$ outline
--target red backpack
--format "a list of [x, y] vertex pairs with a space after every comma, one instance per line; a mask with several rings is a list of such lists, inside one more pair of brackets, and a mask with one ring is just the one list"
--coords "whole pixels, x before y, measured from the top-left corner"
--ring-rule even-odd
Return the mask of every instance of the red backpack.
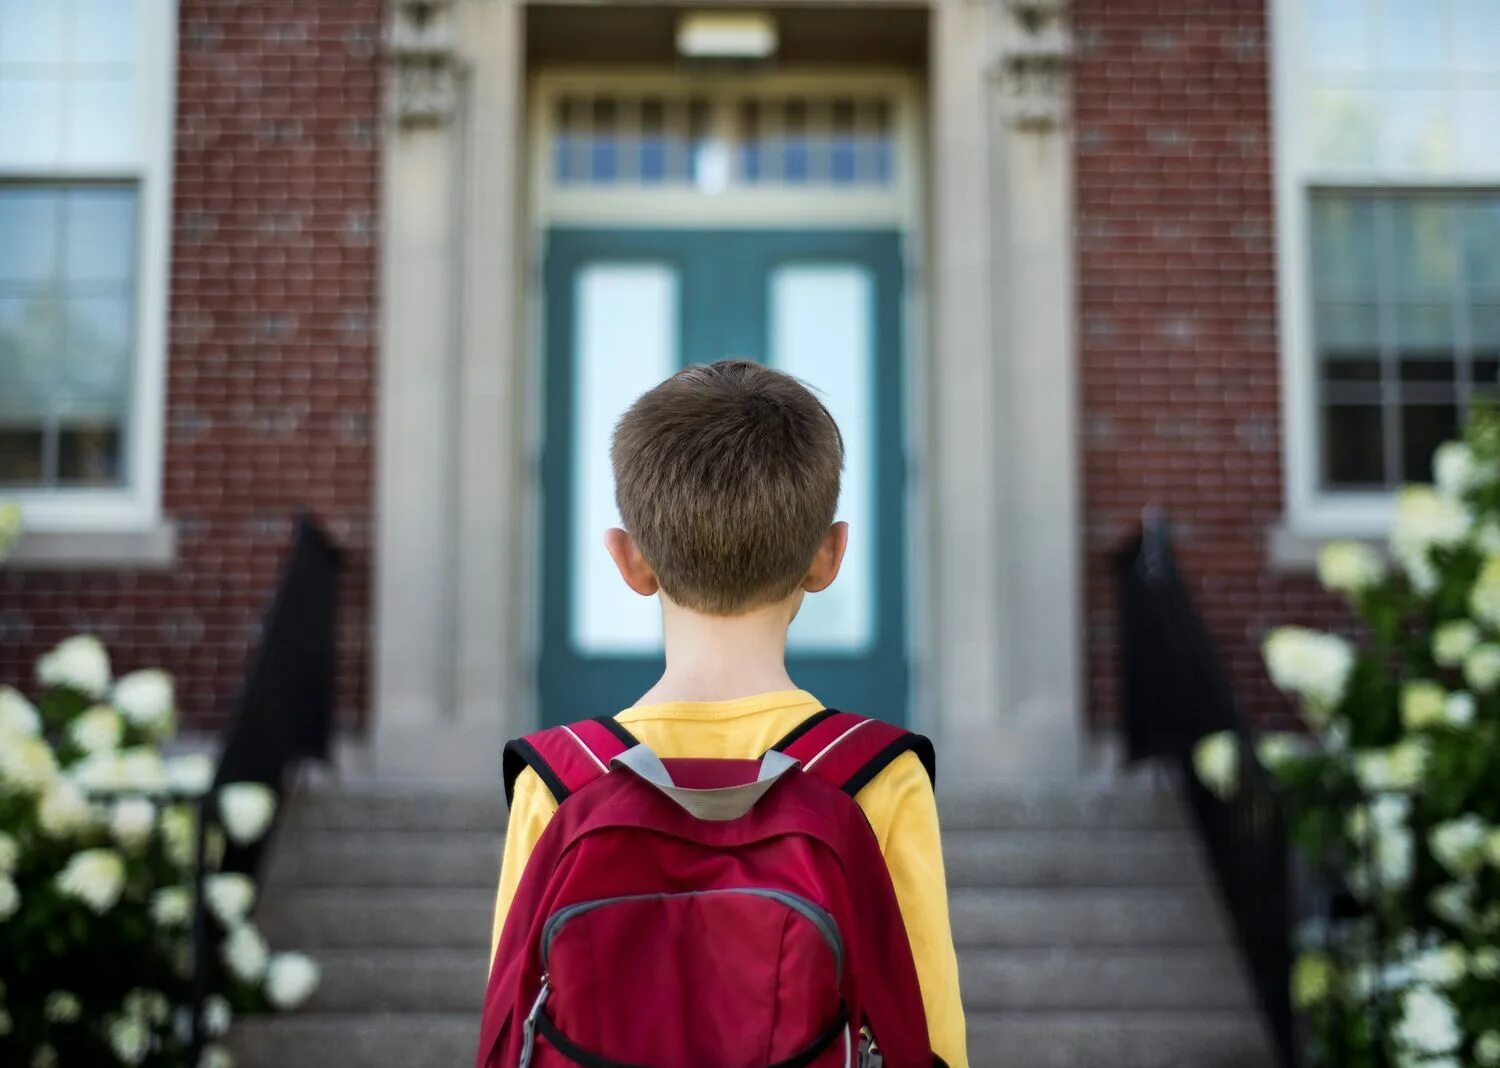
[[933, 1068], [923, 1004], [906, 932], [878, 843], [853, 795], [902, 752], [916, 751], [932, 775], [934, 752], [925, 738], [876, 720], [828, 709], [811, 717], [757, 761], [661, 759], [610, 717], [545, 730], [508, 744], [504, 757], [507, 800], [522, 769], [532, 767], [560, 804], [531, 855], [509, 910], [487, 988], [476, 1068], [857, 1068]]

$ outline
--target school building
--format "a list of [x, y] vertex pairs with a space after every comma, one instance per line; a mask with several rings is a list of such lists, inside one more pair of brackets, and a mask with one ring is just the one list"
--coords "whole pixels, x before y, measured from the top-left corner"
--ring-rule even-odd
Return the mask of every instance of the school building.
[[385, 779], [496, 782], [502, 741], [544, 723], [611, 712], [646, 688], [660, 653], [653, 608], [620, 586], [599, 543], [614, 517], [605, 447], [613, 421], [632, 396], [685, 364], [736, 354], [784, 367], [822, 389], [849, 443], [842, 515], [853, 527], [845, 572], [793, 628], [793, 676], [829, 702], [906, 721], [935, 738], [942, 767], [956, 778], [1066, 776], [1110, 760], [1119, 689], [1114, 557], [1151, 505], [1172, 515], [1183, 570], [1248, 709], [1267, 722], [1288, 714], [1264, 679], [1258, 643], [1272, 624], [1341, 619], [1310, 574], [1318, 544], [1331, 537], [1381, 535], [1398, 484], [1428, 476], [1427, 459], [1500, 371], [1500, 6], [1485, 0], [884, 0], [746, 5], [502, 0], [6, 0], [0, 3], [0, 497], [22, 502], [27, 532], [0, 571], [0, 679], [27, 679], [36, 654], [78, 629], [101, 634], [122, 669], [159, 664], [175, 673], [187, 722], [215, 728], [243, 672], [297, 509], [310, 509], [346, 551], [338, 682], [347, 766]]

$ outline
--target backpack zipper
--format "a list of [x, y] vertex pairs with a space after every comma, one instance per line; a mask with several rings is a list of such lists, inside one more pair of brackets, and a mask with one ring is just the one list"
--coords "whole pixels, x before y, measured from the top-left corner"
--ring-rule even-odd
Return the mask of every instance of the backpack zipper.
[[842, 977], [844, 948], [837, 923], [829, 912], [810, 900], [788, 891], [770, 888], [723, 888], [707, 890], [626, 895], [577, 902], [555, 912], [545, 921], [541, 935], [541, 961], [544, 971], [548, 968], [548, 959], [553, 942], [563, 926], [578, 916], [605, 906], [636, 901], [661, 900], [679, 897], [700, 897], [737, 894], [764, 898], [778, 902], [793, 910], [813, 924], [834, 954], [837, 974]]

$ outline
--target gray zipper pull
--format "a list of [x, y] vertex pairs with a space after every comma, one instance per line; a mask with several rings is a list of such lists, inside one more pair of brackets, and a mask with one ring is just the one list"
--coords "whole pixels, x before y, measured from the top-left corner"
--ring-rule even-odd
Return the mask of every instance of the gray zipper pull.
[[550, 993], [550, 980], [548, 975], [544, 974], [538, 995], [523, 1024], [523, 1042], [517, 1068], [529, 1068], [534, 1052], [536, 1022]]

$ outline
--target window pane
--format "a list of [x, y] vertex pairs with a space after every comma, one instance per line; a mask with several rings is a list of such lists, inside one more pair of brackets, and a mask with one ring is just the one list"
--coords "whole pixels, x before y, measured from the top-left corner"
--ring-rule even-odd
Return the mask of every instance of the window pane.
[[80, 64], [132, 64], [138, 49], [135, 4], [134, 0], [74, 0], [74, 18], [73, 62]]
[[68, 281], [128, 284], [134, 275], [135, 253], [136, 200], [133, 190], [115, 187], [77, 188], [68, 198], [66, 213], [65, 246], [65, 271]]
[[65, 3], [60, 0], [0, 0], [0, 63], [57, 64], [64, 62], [63, 21]]
[[127, 80], [111, 79], [78, 79], [73, 82], [67, 140], [64, 146], [70, 161], [91, 164], [127, 164], [137, 156], [140, 139], [137, 127], [133, 83]]
[[869, 646], [874, 636], [875, 586], [875, 494], [873, 385], [872, 284], [867, 270], [856, 265], [784, 266], [773, 271], [770, 283], [771, 364], [814, 386], [841, 429], [845, 447], [845, 464], [838, 518], [850, 524], [849, 542], [839, 579], [825, 591], [807, 597], [790, 631], [789, 648], [798, 651], [856, 652]]
[[1451, 168], [1459, 158], [1454, 128], [1452, 97], [1447, 92], [1438, 90], [1394, 88], [1384, 93], [1382, 123], [1384, 130], [1385, 151], [1383, 162], [1386, 167], [1404, 170], [1440, 170]]
[[1311, 111], [1309, 157], [1324, 167], [1358, 168], [1376, 165], [1379, 155], [1379, 127], [1380, 101], [1374, 90], [1334, 89], [1316, 89], [1307, 95]]
[[61, 145], [63, 83], [51, 78], [11, 77], [0, 71], [0, 129], [6, 133], [0, 140], [0, 163], [15, 166], [40, 165], [53, 166], [59, 161]]
[[1324, 413], [1322, 442], [1323, 450], [1323, 475], [1326, 488], [1341, 489], [1381, 487], [1385, 485], [1383, 456], [1384, 440], [1381, 409], [1375, 405], [1326, 406]]
[[1455, 66], [1460, 70], [1474, 72], [1500, 73], [1500, 49], [1495, 42], [1500, 42], [1500, 5], [1491, 0], [1451, 0], [1454, 26]]
[[1372, 30], [1374, 25], [1369, 0], [1307, 0], [1308, 6], [1310, 64], [1316, 69], [1327, 71], [1367, 71], [1373, 64]]
[[650, 653], [661, 649], [661, 619], [656, 599], [639, 596], [625, 586], [604, 548], [605, 530], [622, 524], [615, 502], [609, 451], [615, 423], [636, 397], [671, 374], [679, 366], [678, 311], [678, 277], [672, 266], [656, 263], [595, 263], [581, 268], [575, 281], [575, 425], [573, 445], [571, 642], [576, 650], [597, 653]]
[[[1456, 136], [1462, 151], [1462, 162], [1467, 170], [1482, 172], [1500, 172], [1500, 100], [1500, 90], [1472, 88], [1458, 95], [1455, 104], [1455, 120]], [[1500, 55], [1500, 34], [1494, 38], [1493, 52]], [[1495, 8], [1500, 11], [1500, 3]]]
[[1440, 5], [1430, 0], [1380, 0], [1380, 52], [1385, 69], [1406, 72], [1442, 72], [1446, 67], [1446, 19]]
[[1418, 298], [1451, 297], [1458, 278], [1459, 254], [1461, 250], [1457, 233], [1454, 202], [1441, 197], [1413, 197], [1394, 197], [1390, 202], [1394, 249], [1394, 274], [1397, 295], [1403, 299]]
[[[9, 250], [17, 243], [42, 252], [9, 271], [28, 274], [24, 280], [7, 280], [2, 276], [17, 257], [0, 253], [0, 449], [0, 484], [112, 484], [122, 480], [121, 450], [132, 393], [137, 192], [131, 185], [0, 186], [0, 247]], [[10, 242], [11, 235], [24, 235], [24, 242]]]
[[1314, 250], [1314, 269], [1321, 293], [1349, 298], [1374, 299], [1376, 286], [1375, 257], [1375, 199], [1367, 197], [1342, 196], [1318, 198], [1313, 202], [1312, 219]]
[[1431, 482], [1433, 476], [1431, 462], [1433, 453], [1439, 445], [1457, 436], [1461, 429], [1457, 406], [1436, 404], [1412, 404], [1402, 407], [1403, 466], [1401, 481]]
[[25, 282], [36, 283], [52, 278], [56, 274], [58, 241], [57, 223], [61, 197], [57, 190], [33, 187], [0, 186], [0, 292], [6, 291], [7, 283]]

